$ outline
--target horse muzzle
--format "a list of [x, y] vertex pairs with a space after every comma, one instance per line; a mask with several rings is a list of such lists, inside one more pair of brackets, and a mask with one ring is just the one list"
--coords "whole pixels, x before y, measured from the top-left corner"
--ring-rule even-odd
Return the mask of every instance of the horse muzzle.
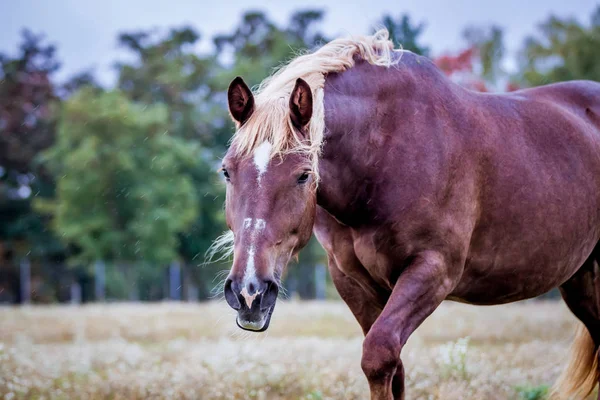
[[237, 326], [244, 330], [256, 332], [264, 332], [269, 326], [272, 314], [274, 310], [279, 288], [276, 282], [269, 280], [248, 283], [238, 282], [232, 279], [228, 279], [225, 284], [224, 290], [225, 298], [230, 307], [238, 312], [236, 320]]

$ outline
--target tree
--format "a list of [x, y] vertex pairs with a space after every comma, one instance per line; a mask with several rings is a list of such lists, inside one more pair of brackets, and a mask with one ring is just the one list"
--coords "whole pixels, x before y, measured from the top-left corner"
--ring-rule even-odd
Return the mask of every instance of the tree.
[[287, 27], [281, 29], [269, 20], [265, 14], [257, 12], [247, 12], [232, 33], [217, 36], [214, 40], [217, 53], [213, 56], [198, 56], [192, 48], [200, 39], [200, 34], [188, 27], [173, 29], [161, 36], [158, 32], [133, 32], [120, 35], [120, 44], [135, 56], [133, 63], [118, 64], [120, 89], [132, 100], [146, 104], [159, 104], [166, 107], [169, 117], [169, 129], [175, 136], [200, 142], [203, 147], [197, 164], [185, 173], [192, 177], [200, 212], [188, 230], [179, 234], [179, 252], [190, 267], [184, 272], [195, 277], [195, 281], [200, 287], [201, 296], [207, 296], [217, 268], [224, 268], [222, 264], [204, 268], [194, 268], [202, 263], [204, 253], [211, 243], [226, 227], [222, 210], [225, 190], [216, 173], [220, 158], [224, 153], [234, 128], [228, 115], [225, 94], [230, 81], [237, 75], [243, 75], [247, 80], [256, 84], [266, 77], [275, 67], [301, 50], [313, 47], [324, 40], [316, 25], [323, 15], [321, 11], [308, 10], [293, 14]]
[[469, 47], [475, 50], [474, 54], [477, 58], [476, 63], [478, 64], [479, 74], [489, 85], [495, 85], [504, 72], [502, 69], [501, 63], [505, 54], [504, 35], [502, 28], [494, 26], [484, 28], [480, 27], [469, 27], [462, 33], [467, 42]]
[[199, 56], [193, 48], [200, 38], [200, 34], [188, 27], [170, 29], [166, 34], [142, 31], [121, 34], [118, 41], [134, 55], [134, 63], [118, 63], [120, 88], [131, 101], [164, 108], [168, 116], [167, 125], [172, 135], [184, 141], [200, 144], [195, 163], [186, 167], [182, 173], [191, 179], [195, 193], [197, 216], [187, 229], [178, 234], [178, 250], [185, 263], [183, 273], [185, 277], [193, 276], [196, 285], [200, 285], [200, 295], [206, 298], [209, 289], [207, 283], [214, 278], [196, 266], [202, 263], [202, 257], [212, 240], [225, 229], [222, 207], [224, 188], [216, 183], [218, 158], [224, 152], [231, 133], [226, 107], [218, 99], [223, 89], [214, 85], [214, 75], [219, 73], [220, 69], [214, 56]]
[[395, 47], [401, 47], [406, 50], [409, 50], [417, 54], [425, 56], [429, 56], [429, 48], [419, 43], [419, 38], [427, 25], [424, 23], [420, 23], [414, 27], [408, 14], [402, 14], [396, 19], [387, 14], [382, 17], [381, 23], [389, 32]]
[[467, 43], [467, 48], [455, 54], [444, 54], [434, 59], [435, 64], [453, 81], [472, 90], [483, 92], [496, 91], [503, 87], [507, 91], [517, 90], [518, 86], [514, 83], [506, 80], [507, 75], [502, 66], [505, 50], [503, 30], [495, 25], [488, 27], [469, 27], [462, 33]]
[[292, 43], [301, 43], [303, 47], [309, 48], [309, 49], [321, 44], [324, 44], [327, 40], [323, 33], [316, 28], [316, 25], [322, 21], [325, 13], [321, 10], [306, 10], [296, 12], [290, 17], [289, 27], [286, 29], [291, 38]]
[[472, 48], [468, 48], [455, 55], [445, 54], [435, 58], [433, 61], [451, 80], [460, 85], [469, 89], [482, 92], [487, 92], [488, 89], [484, 80], [480, 76], [475, 73], [475, 59], [476, 49]]
[[0, 53], [0, 164], [4, 170], [13, 170], [20, 173], [30, 172], [31, 161], [40, 150], [49, 146], [52, 142], [55, 123], [52, 112], [57, 99], [54, 87], [50, 80], [50, 75], [58, 69], [59, 65], [55, 58], [55, 46], [42, 44], [43, 36], [37, 36], [26, 30], [22, 33], [23, 41], [20, 47], [20, 54], [15, 59]]
[[210, 74], [214, 71], [215, 61], [213, 57], [199, 57], [193, 47], [201, 37], [198, 32], [188, 26], [169, 30], [162, 38], [157, 32], [143, 31], [119, 34], [119, 45], [132, 52], [136, 60], [132, 63], [116, 63], [119, 72], [118, 87], [133, 101], [146, 104], [163, 104], [167, 106], [169, 129], [178, 136], [190, 139], [198, 140], [205, 144], [213, 145], [211, 132], [201, 114], [209, 110], [198, 108], [211, 107], [212, 105], [208, 98], [211, 94], [210, 82]]
[[24, 241], [33, 246], [33, 254], [38, 256], [48, 252], [61, 251], [52, 237], [47, 234], [44, 219], [30, 209], [31, 195], [52, 193], [53, 188], [43, 170], [35, 161], [37, 154], [49, 146], [54, 139], [55, 123], [55, 110], [58, 103], [55, 88], [50, 79], [50, 75], [57, 70], [59, 64], [55, 58], [55, 46], [43, 44], [43, 36], [34, 34], [26, 30], [22, 34], [19, 56], [12, 58], [5, 54], [0, 54], [0, 213], [2, 224], [0, 224], [0, 241]]
[[600, 81], [600, 35], [600, 5], [593, 13], [587, 26], [572, 18], [560, 18], [553, 15], [539, 26], [539, 36], [527, 38], [521, 56], [522, 73], [520, 74], [522, 82], [526, 85], [535, 86], [555, 82], [577, 79], [586, 79]]
[[195, 165], [199, 152], [199, 148], [168, 133], [167, 126], [168, 114], [165, 107], [158, 105], [148, 106], [131, 103], [121, 91], [101, 93], [86, 87], [65, 102], [56, 143], [44, 155], [44, 160], [57, 180], [56, 196], [53, 202], [38, 201], [38, 207], [54, 214], [53, 228], [65, 243], [75, 245], [72, 262], [88, 264], [95, 260], [106, 260], [129, 264], [141, 260], [157, 264], [166, 264], [177, 257], [177, 234], [185, 230], [197, 215], [197, 200], [191, 177], [181, 172]]
[[323, 11], [310, 10], [293, 13], [287, 28], [279, 27], [269, 19], [265, 13], [253, 11], [244, 14], [240, 23], [233, 33], [216, 36], [213, 40], [217, 51], [217, 55], [220, 59], [227, 58], [233, 61], [224, 65], [223, 73], [216, 77], [215, 84], [224, 91], [235, 76], [243, 76], [246, 82], [251, 86], [257, 85], [278, 66], [303, 50], [314, 48], [326, 40], [323, 34], [315, 27], [323, 18]]
[[[36, 161], [38, 154], [52, 143], [55, 134], [56, 112], [59, 102], [51, 76], [59, 67], [54, 46], [45, 44], [43, 36], [24, 30], [17, 55], [0, 54], [0, 267], [3, 271], [0, 275], [9, 276], [13, 299], [19, 301], [23, 300], [18, 294], [19, 275], [16, 271], [17, 266], [31, 263], [31, 275], [43, 275], [48, 279], [61, 268], [65, 249], [48, 228], [48, 220], [31, 208], [32, 198], [49, 195], [53, 192], [54, 185], [47, 173]], [[52, 297], [57, 294], [59, 285], [55, 280], [46, 279], [54, 287]], [[48, 291], [38, 287], [37, 293]], [[26, 281], [20, 284], [27, 286]]]

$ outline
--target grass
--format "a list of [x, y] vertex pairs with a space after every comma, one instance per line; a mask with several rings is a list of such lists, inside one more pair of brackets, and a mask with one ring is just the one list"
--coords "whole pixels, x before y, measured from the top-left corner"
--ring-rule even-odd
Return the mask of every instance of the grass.
[[517, 387], [516, 389], [520, 396], [520, 399], [525, 400], [541, 400], [545, 398], [548, 393], [549, 389], [548, 385], [542, 385], [538, 386], [531, 386]]
[[[360, 368], [362, 333], [343, 302], [279, 302], [268, 332], [261, 334], [245, 333], [236, 328], [232, 311], [223, 303], [203, 304], [114, 304], [81, 306], [0, 307], [0, 399], [260, 399], [368, 399], [368, 386]], [[560, 373], [576, 324], [575, 319], [561, 302], [528, 302], [495, 307], [478, 307], [446, 302], [421, 326], [409, 341], [402, 354], [407, 376], [407, 399], [447, 400], [480, 399], [544, 399], [547, 388]]]

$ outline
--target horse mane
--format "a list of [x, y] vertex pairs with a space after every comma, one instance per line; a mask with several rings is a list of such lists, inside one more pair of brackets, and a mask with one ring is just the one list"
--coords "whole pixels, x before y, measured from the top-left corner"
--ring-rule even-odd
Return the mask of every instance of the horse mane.
[[[314, 52], [298, 56], [282, 66], [262, 82], [255, 91], [255, 110], [247, 121], [237, 130], [232, 139], [231, 146], [237, 154], [244, 156], [251, 154], [255, 148], [265, 141], [269, 141], [271, 145], [270, 158], [291, 153], [300, 153], [309, 155], [317, 183], [318, 181], [318, 160], [322, 145], [325, 126], [324, 117], [324, 87], [326, 74], [340, 72], [355, 66], [355, 55], [371, 64], [387, 67], [397, 64], [400, 58], [392, 56], [395, 50], [387, 29], [381, 29], [371, 36], [361, 36], [336, 39], [326, 44]], [[313, 113], [308, 128], [308, 140], [304, 141], [296, 134], [289, 113], [289, 99], [297, 78], [303, 78], [312, 89], [313, 99]]]

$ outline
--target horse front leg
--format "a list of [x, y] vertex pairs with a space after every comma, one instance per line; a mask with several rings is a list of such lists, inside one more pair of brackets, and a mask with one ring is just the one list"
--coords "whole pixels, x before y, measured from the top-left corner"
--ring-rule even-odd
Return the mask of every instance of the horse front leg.
[[454, 288], [461, 274], [458, 267], [453, 268], [449, 266], [442, 254], [432, 251], [428, 251], [419, 254], [414, 260], [402, 273], [395, 284], [391, 295], [382, 312], [369, 331], [365, 338], [361, 365], [369, 383], [372, 400], [381, 400], [404, 399], [404, 371], [400, 356], [401, 350], [411, 334], [438, 306]]
[[[371, 327], [381, 313], [385, 302], [378, 299], [372, 294], [367, 292], [352, 278], [346, 275], [338, 266], [334, 258], [330, 256], [328, 262], [330, 274], [335, 287], [343, 301], [344, 301], [361, 327], [364, 335], [367, 335]], [[343, 261], [355, 263], [354, 267], [360, 267], [355, 257], [349, 257]]]

